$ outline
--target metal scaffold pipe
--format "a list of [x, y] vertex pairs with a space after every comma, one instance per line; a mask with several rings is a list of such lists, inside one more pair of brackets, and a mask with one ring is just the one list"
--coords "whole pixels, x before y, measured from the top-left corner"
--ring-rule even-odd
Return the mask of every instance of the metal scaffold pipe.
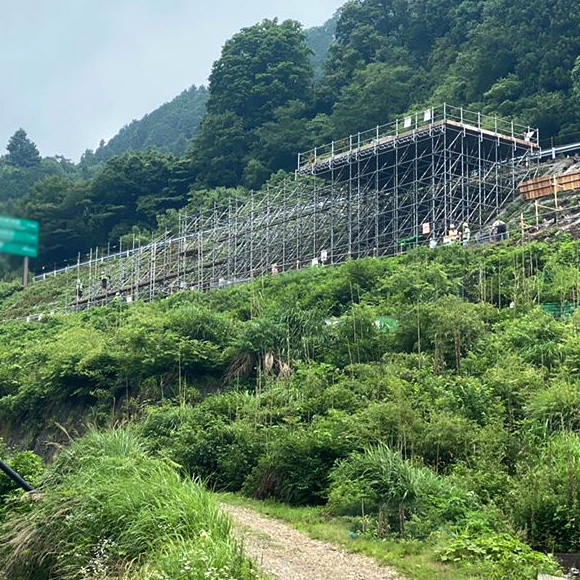
[[26, 492], [31, 492], [35, 489], [23, 479], [23, 478], [0, 459], [0, 470], [6, 474], [10, 479]]

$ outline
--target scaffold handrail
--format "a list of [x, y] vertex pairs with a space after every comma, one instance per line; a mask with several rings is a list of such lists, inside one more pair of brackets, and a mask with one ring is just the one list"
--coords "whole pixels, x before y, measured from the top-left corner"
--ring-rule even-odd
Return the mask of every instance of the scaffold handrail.
[[142, 245], [117, 252], [110, 252], [94, 258], [89, 257], [93, 252], [84, 255], [87, 259], [83, 260], [79, 258], [76, 262], [72, 263], [67, 262], [67, 266], [55, 267], [42, 273], [34, 275], [34, 281], [40, 281], [81, 268], [85, 268], [90, 265], [101, 264], [106, 265], [106, 263], [119, 258], [121, 256], [128, 258], [137, 253], [147, 251], [152, 247], [161, 245], [170, 241], [170, 236], [166, 231], [164, 233], [156, 237], [151, 241], [144, 245]]
[[419, 130], [448, 122], [458, 123], [463, 126], [491, 132], [504, 137], [529, 142], [530, 147], [539, 147], [539, 130], [501, 117], [483, 114], [447, 104], [410, 112], [394, 121], [322, 145], [298, 154], [298, 171], [327, 160], [358, 150], [375, 147]]

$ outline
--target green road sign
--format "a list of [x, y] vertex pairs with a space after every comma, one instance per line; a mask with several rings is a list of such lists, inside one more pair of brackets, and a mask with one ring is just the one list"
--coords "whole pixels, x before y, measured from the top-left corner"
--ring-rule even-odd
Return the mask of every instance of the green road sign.
[[5, 216], [0, 216], [0, 229], [4, 229], [13, 230], [36, 233], [38, 234], [39, 228], [38, 222], [29, 220], [23, 220], [9, 217]]
[[26, 257], [36, 258], [38, 253], [38, 244], [39, 224], [35, 221], [18, 219], [5, 216], [0, 216], [0, 253]]
[[22, 244], [33, 245], [38, 245], [38, 233], [14, 230], [0, 229], [0, 241], [9, 242], [13, 242]]
[[38, 254], [37, 247], [36, 245], [21, 244], [8, 242], [0, 241], [0, 253], [10, 254], [13, 255], [27, 257], [36, 258]]

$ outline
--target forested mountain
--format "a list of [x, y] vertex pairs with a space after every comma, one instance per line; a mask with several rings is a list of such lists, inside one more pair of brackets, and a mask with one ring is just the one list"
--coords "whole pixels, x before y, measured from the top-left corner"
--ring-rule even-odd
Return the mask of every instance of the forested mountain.
[[208, 90], [202, 86], [198, 88], [194, 85], [180, 94], [171, 101], [164, 104], [139, 120], [134, 120], [120, 130], [118, 134], [111, 139], [105, 144], [101, 144], [93, 153], [90, 149], [86, 151], [81, 162], [89, 165], [103, 162], [116, 155], [122, 154], [128, 151], [144, 150], [154, 148], [165, 153], [181, 155], [186, 151], [190, 139], [194, 136], [205, 113], [208, 96]]
[[[265, 21], [240, 31], [226, 42], [212, 70], [208, 89], [193, 88], [144, 118], [133, 123], [75, 167], [62, 160], [42, 161], [40, 165], [57, 166], [47, 173], [40, 172], [38, 163], [16, 170], [6, 162], [1, 199], [21, 200], [13, 210], [43, 221], [41, 261], [49, 262], [86, 250], [89, 244], [107, 244], [134, 229], [151, 230], [167, 210], [175, 210], [192, 200], [217, 199], [227, 196], [227, 188], [258, 189], [276, 172], [294, 170], [297, 151], [386, 122], [411, 109], [446, 102], [504, 116], [540, 128], [544, 141], [580, 139], [580, 6], [573, 0], [482, 0], [354, 0], [346, 3], [334, 18], [321, 27], [306, 32], [298, 22]], [[155, 159], [153, 166], [165, 168], [156, 179], [150, 180], [147, 155]], [[126, 152], [126, 148], [144, 149], [153, 146], [159, 152]]]
[[313, 27], [305, 30], [307, 44], [312, 51], [311, 59], [314, 70], [314, 74], [315, 80], [320, 78], [323, 73], [323, 67], [327, 54], [335, 35], [338, 18], [338, 13], [321, 26]]
[[[82, 163], [92, 165], [106, 161], [112, 157], [126, 152], [154, 148], [165, 153], [180, 155], [184, 154], [192, 138], [196, 133], [205, 114], [209, 92], [205, 86], [198, 87], [194, 85], [169, 102], [162, 105], [139, 120], [134, 120], [120, 130], [118, 134], [105, 143], [101, 144], [95, 151], [87, 150], [83, 156]], [[321, 26], [305, 30], [307, 43], [313, 52], [311, 58], [317, 79], [322, 75], [323, 64], [335, 33], [338, 16], [336, 15]]]

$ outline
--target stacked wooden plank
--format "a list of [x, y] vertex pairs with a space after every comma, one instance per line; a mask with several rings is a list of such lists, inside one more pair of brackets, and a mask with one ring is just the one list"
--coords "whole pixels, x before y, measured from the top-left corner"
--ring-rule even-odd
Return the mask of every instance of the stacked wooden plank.
[[556, 176], [547, 176], [535, 178], [524, 182], [520, 184], [519, 188], [522, 195], [525, 200], [533, 200], [539, 198], [556, 195], [563, 192], [580, 190], [580, 171]]

